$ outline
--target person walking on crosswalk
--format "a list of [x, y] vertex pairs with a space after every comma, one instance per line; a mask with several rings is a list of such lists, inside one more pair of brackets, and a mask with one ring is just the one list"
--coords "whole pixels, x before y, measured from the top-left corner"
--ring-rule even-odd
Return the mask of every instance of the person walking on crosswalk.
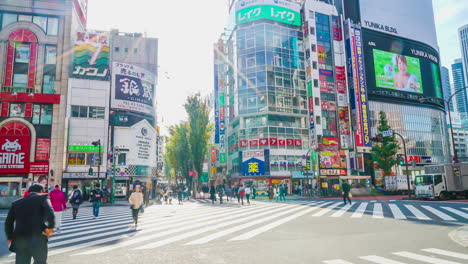
[[214, 185], [212, 184], [209, 190], [210, 196], [211, 201], [212, 199], [212, 203], [213, 205], [216, 199], [216, 190]]
[[251, 188], [249, 186], [246, 186], [244, 190], [245, 191], [246, 199], [247, 202], [250, 206], [250, 202]]
[[132, 193], [129, 198], [130, 207], [132, 211], [132, 216], [134, 221], [135, 229], [137, 228], [138, 222], [138, 216], [142, 206], [143, 206], [143, 195], [141, 191], [141, 187], [140, 185], [136, 185], [133, 192]]
[[100, 188], [100, 184], [98, 183], [95, 184], [95, 189], [90, 192], [91, 199], [90, 197], [90, 199], [92, 203], [93, 208], [93, 212], [94, 218], [92, 219], [96, 219], [99, 215], [99, 212], [101, 204], [101, 201], [103, 196], [103, 192]]
[[239, 195], [241, 202], [242, 205], [244, 205], [244, 197], [246, 196], [246, 192], [244, 187], [242, 186], [244, 185], [240, 185], [239, 190]]
[[220, 204], [224, 203], [223, 202], [223, 198], [225, 191], [224, 186], [220, 184], [217, 189], [218, 195], [220, 199]]
[[60, 234], [61, 230], [60, 230], [62, 223], [62, 212], [67, 210], [66, 199], [64, 194], [60, 189], [60, 185], [54, 185], [54, 190], [49, 193], [52, 206], [54, 211], [55, 219], [55, 231]]
[[184, 191], [183, 186], [179, 186], [178, 190], [177, 188], [178, 204], [181, 205], [182, 205], [182, 202], [184, 198]]
[[231, 187], [228, 185], [225, 191], [226, 193], [226, 198], [228, 203], [229, 201], [230, 198], [232, 202], [232, 200], [233, 192]]
[[281, 185], [279, 189], [279, 200], [282, 201], [286, 201], [286, 187], [285, 185]]
[[79, 207], [80, 205], [83, 201], [83, 197], [81, 193], [81, 190], [79, 190], [77, 185], [73, 185], [73, 190], [68, 199], [72, 207], [72, 213], [73, 219], [76, 219], [78, 212]]
[[238, 185], [233, 189], [234, 193], [234, 195], [237, 199], [239, 204], [240, 202], [240, 198], [239, 193], [240, 185]]
[[346, 201], [348, 201], [351, 206], [352, 202], [351, 204], [350, 194], [351, 186], [344, 180], [343, 179], [342, 186], [342, 192], [344, 204], [346, 205]]

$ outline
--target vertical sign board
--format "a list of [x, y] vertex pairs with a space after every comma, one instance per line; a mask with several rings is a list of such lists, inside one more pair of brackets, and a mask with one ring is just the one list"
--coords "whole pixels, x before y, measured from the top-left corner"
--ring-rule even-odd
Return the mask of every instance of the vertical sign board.
[[73, 0], [73, 4], [74, 8], [83, 27], [84, 28], [88, 27], [87, 26], [87, 16], [88, 0]]
[[367, 87], [364, 62], [363, 45], [362, 33], [360, 27], [354, 27], [355, 48], [356, 56], [357, 61], [356, 62], [358, 76], [358, 93], [355, 93], [359, 96], [360, 104], [360, 108], [361, 112], [360, 121], [362, 124], [362, 132], [361, 136], [363, 144], [366, 148], [371, 146], [370, 136], [369, 117], [369, 108], [367, 92]]
[[130, 64], [118, 62], [113, 62], [113, 79], [111, 93], [111, 107], [115, 109], [134, 111], [154, 116], [155, 112], [154, 107], [154, 95], [155, 91], [156, 75], [140, 67]]
[[30, 135], [0, 135], [0, 173], [29, 173], [30, 138]]
[[109, 80], [109, 38], [108, 34], [88, 32], [80, 32], [76, 32], [74, 48], [73, 49], [73, 65], [71, 77], [76, 78], [98, 80]]
[[215, 133], [215, 144], [219, 144], [220, 142], [219, 117], [219, 103], [218, 105], [219, 82], [218, 57], [216, 48], [216, 44], [215, 46], [214, 53], [214, 103]]
[[36, 149], [35, 160], [38, 161], [48, 161], [49, 159], [50, 144], [51, 140], [50, 139], [42, 138], [38, 138], [37, 141], [36, 145]]

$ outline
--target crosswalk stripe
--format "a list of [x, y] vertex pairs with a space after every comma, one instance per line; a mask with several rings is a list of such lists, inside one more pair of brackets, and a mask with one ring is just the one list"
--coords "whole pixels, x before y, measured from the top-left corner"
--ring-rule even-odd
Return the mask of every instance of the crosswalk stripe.
[[466, 219], [468, 219], [468, 214], [463, 212], [450, 207], [441, 207], [444, 209], [460, 216]]
[[467, 260], [468, 260], [468, 254], [464, 254], [455, 252], [448, 251], [434, 248], [430, 248], [426, 249], [422, 249], [422, 251], [428, 252], [441, 255]]
[[323, 261], [323, 263], [330, 264], [353, 264], [353, 263], [338, 259], [334, 260], [331, 260]]
[[361, 218], [363, 215], [366, 209], [368, 204], [367, 202], [363, 202], [357, 209], [353, 214], [351, 217], [354, 218]]
[[[258, 213], [258, 209], [254, 215], [247, 216], [243, 218], [238, 219], [211, 226], [178, 235], [171, 237], [155, 242], [144, 245], [133, 249], [134, 250], [149, 249], [153, 249], [159, 247], [181, 240], [200, 234], [223, 227], [235, 224], [259, 217], [265, 215], [270, 214], [274, 212], [297, 205], [289, 205], [283, 207], [261, 213]], [[240, 216], [242, 215], [237, 215]]]
[[339, 202], [335, 203], [320, 211], [312, 215], [312, 216], [317, 217], [322, 216], [333, 209], [337, 207], [341, 204], [342, 204], [342, 202]]
[[430, 257], [422, 255], [409, 252], [401, 251], [403, 252], [398, 252], [392, 253], [395, 255], [420, 261], [434, 264], [459, 264], [461, 263], [449, 261], [432, 257]]
[[374, 218], [382, 218], [384, 217], [383, 212], [382, 204], [378, 203], [374, 203], [373, 215], [371, 216]]
[[422, 220], [431, 220], [431, 219], [415, 207], [412, 205], [404, 205], [407, 209], [411, 211], [411, 212], [417, 219]]
[[367, 256], [361, 257], [359, 258], [366, 260], [370, 262], [381, 264], [407, 264], [402, 262], [392, 260], [387, 258], [382, 257], [378, 256], [372, 255], [371, 256]]
[[422, 207], [435, 215], [436, 215], [440, 218], [447, 221], [457, 221], [456, 219], [434, 208], [429, 206], [422, 206]]
[[286, 214], [288, 214], [298, 210], [303, 209], [302, 207], [295, 207], [295, 208], [273, 215], [263, 218], [244, 224], [228, 229], [212, 234], [196, 240], [187, 243], [184, 245], [188, 245], [203, 244], [213, 240], [227, 235], [238, 231], [261, 223], [277, 218]]
[[345, 206], [339, 209], [338, 211], [331, 215], [331, 217], [340, 217], [350, 209], [355, 203], [353, 204], [348, 204]]
[[[254, 207], [247, 209], [242, 208], [236, 209], [232, 209], [228, 212], [223, 214], [217, 214], [216, 216], [199, 219], [192, 221], [190, 225], [184, 222], [182, 227], [174, 229], [170, 229], [174, 225], [162, 226], [152, 229], [145, 229], [137, 233], [139, 235], [150, 233], [154, 233], [155, 231], [167, 229], [163, 232], [147, 236], [138, 237], [130, 240], [124, 241], [118, 244], [108, 246], [104, 246], [96, 249], [76, 254], [75, 255], [93, 254], [106, 252], [114, 249], [142, 242], [167, 235], [208, 225], [218, 223], [220, 218], [230, 215], [235, 215], [239, 217], [246, 215], [251, 214], [251, 211], [257, 212], [261, 212], [267, 210], [271, 210], [272, 206], [265, 206], [260, 209], [258, 207]], [[98, 241], [94, 241], [90, 246], [98, 244], [102, 244], [108, 242], [122, 239], [130, 237], [124, 235], [113, 238], [103, 239]], [[280, 206], [281, 208], [286, 206]], [[239, 212], [239, 214], [235, 214]]]
[[389, 204], [390, 209], [395, 219], [407, 219], [405, 215], [402, 212], [397, 205], [393, 204]]
[[461, 208], [463, 209], [468, 211], [468, 208]]
[[265, 232], [274, 228], [282, 224], [292, 220], [308, 213], [317, 209], [319, 207], [312, 207], [303, 211], [274, 222], [271, 223], [256, 229], [245, 233], [241, 235], [231, 239], [228, 241], [243, 240], [249, 239], [251, 238], [258, 235], [259, 234]]

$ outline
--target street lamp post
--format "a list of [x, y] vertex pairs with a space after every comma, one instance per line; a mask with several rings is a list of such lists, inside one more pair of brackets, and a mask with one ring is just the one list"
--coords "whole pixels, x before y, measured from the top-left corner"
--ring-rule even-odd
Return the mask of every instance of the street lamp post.
[[457, 150], [455, 146], [455, 143], [453, 129], [451, 114], [450, 107], [450, 102], [455, 95], [462, 91], [467, 89], [468, 87], [468, 86], [467, 86], [458, 90], [449, 97], [448, 99], [436, 97], [428, 97], [420, 98], [419, 101], [422, 102], [429, 100], [440, 100], [447, 104], [448, 110], [448, 115], [450, 126], [451, 138], [453, 151], [454, 155], [453, 159], [453, 163], [458, 163], [458, 157]]
[[406, 172], [407, 180], [408, 192], [408, 196], [411, 197], [411, 191], [410, 178], [408, 164], [407, 152], [405, 139], [403, 137], [401, 134], [394, 132], [393, 133], [393, 134], [399, 136], [403, 143], [404, 152], [405, 162]]
[[92, 144], [93, 146], [97, 146], [98, 148], [98, 182], [100, 182], [100, 174], [101, 158], [101, 142], [99, 138], [98, 141], [93, 141]]

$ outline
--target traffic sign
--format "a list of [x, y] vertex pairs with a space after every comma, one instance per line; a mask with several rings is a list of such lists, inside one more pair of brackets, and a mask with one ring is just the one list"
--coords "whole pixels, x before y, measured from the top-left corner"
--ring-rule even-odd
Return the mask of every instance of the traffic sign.
[[386, 130], [388, 131], [383, 131], [382, 134], [384, 137], [388, 137], [393, 136], [393, 130]]

